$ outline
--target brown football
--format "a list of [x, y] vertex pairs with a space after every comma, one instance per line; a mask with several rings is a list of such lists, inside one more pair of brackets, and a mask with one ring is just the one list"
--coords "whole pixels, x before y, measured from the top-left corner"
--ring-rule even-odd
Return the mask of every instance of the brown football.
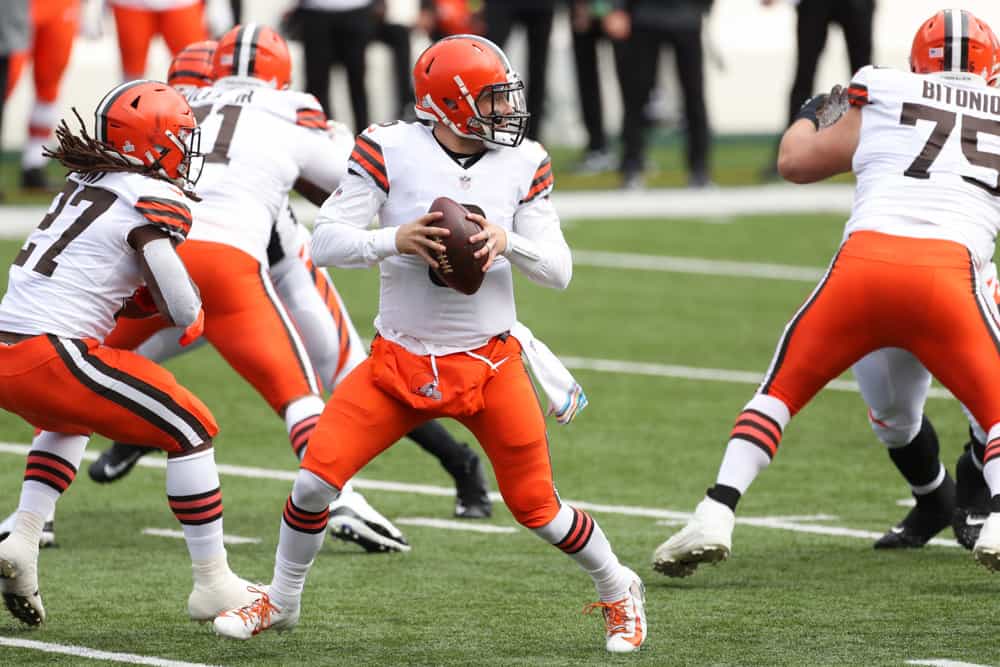
[[[446, 249], [435, 257], [439, 268], [430, 270], [431, 280], [437, 284], [447, 286], [470, 296], [479, 290], [485, 275], [482, 269], [487, 257], [477, 259], [473, 256], [474, 252], [483, 247], [485, 242], [470, 244], [469, 238], [481, 230], [481, 226], [465, 217], [470, 211], [466, 207], [447, 197], [438, 197], [431, 205], [428, 212], [443, 212], [443, 217], [432, 223], [432, 226], [444, 228], [450, 230], [450, 235], [440, 240]], [[478, 207], [470, 206], [479, 214]]]

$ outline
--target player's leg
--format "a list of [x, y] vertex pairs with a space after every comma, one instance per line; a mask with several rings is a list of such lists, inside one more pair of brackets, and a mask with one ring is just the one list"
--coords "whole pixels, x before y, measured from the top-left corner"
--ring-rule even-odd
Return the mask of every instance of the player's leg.
[[931, 379], [930, 374], [910, 352], [899, 348], [884, 348], [871, 353], [855, 363], [852, 369], [868, 409], [868, 417], [874, 433], [887, 448], [891, 460], [910, 486], [916, 505], [906, 516], [875, 543], [875, 548], [919, 548], [951, 523], [955, 505], [955, 484], [940, 459], [938, 438], [930, 421], [923, 412]]
[[956, 463], [956, 509], [953, 515], [952, 526], [956, 539], [964, 548], [971, 550], [978, 539], [982, 526], [989, 515], [990, 493], [983, 475], [983, 460], [985, 453], [987, 434], [966, 407], [962, 405], [963, 411], [969, 420], [969, 439]]
[[[143, 347], [155, 349], [164, 343], [159, 342], [165, 339], [171, 340], [180, 349], [177, 339], [184, 333], [170, 326], [162, 316], [157, 315], [152, 317], [140, 319], [120, 318], [104, 342], [106, 346], [118, 349], [131, 350], [157, 363], [171, 358], [167, 355], [155, 356], [143, 353]], [[140, 444], [115, 441], [106, 449], [88, 467], [88, 476], [97, 483], [110, 483], [125, 477], [142, 457], [156, 450], [156, 448]], [[203, 337], [190, 347], [200, 346], [205, 342]]]
[[298, 475], [285, 505], [280, 527], [273, 579], [266, 595], [247, 607], [220, 615], [215, 622], [215, 631], [227, 637], [248, 639], [262, 630], [288, 628], [298, 622], [301, 596], [307, 574], [321, 547], [329, 516], [329, 507], [341, 488], [368, 462], [387, 448], [426, 416], [392, 398], [374, 385], [370, 360], [366, 360], [339, 386], [328, 403], [306, 450]]
[[60, 83], [70, 57], [79, 24], [79, 3], [74, 0], [51, 0], [45, 3], [46, 11], [36, 19], [32, 53], [35, 90], [35, 100], [28, 119], [28, 138], [22, 154], [22, 187], [48, 188], [43, 169], [47, 160], [42, 155], [43, 145], [50, 136], [58, 120], [59, 110], [57, 105]]
[[786, 327], [770, 366], [757, 393], [738, 416], [731, 432], [715, 483], [697, 507], [692, 518], [684, 528], [658, 547], [654, 555], [654, 568], [663, 574], [680, 577], [692, 575], [699, 563], [724, 561], [731, 552], [736, 505], [752, 482], [770, 463], [777, 450], [788, 422], [823, 387], [861, 357], [879, 347], [876, 328], [868, 324], [872, 299], [861, 298], [870, 282], [879, 278], [872, 272], [878, 265], [846, 256], [843, 248], [821, 281]]
[[197, 2], [186, 6], [162, 11], [157, 14], [158, 29], [172, 55], [176, 55], [180, 50], [192, 43], [209, 39], [204, 20], [204, 3]]
[[146, 62], [149, 45], [157, 30], [157, 20], [155, 11], [114, 4], [112, 8], [115, 22], [116, 32], [121, 60], [123, 80], [128, 81], [142, 78], [145, 72]]
[[934, 301], [927, 304], [926, 312], [935, 314], [915, 329], [922, 335], [916, 336], [909, 347], [935, 376], [964, 404], [986, 431], [986, 446], [983, 456], [983, 475], [991, 493], [990, 510], [973, 550], [976, 559], [992, 571], [1000, 570], [1000, 395], [993, 383], [993, 378], [1000, 376], [1000, 319], [995, 302], [988, 296], [969, 258], [965, 267], [935, 269]]
[[[367, 351], [328, 272], [315, 266], [309, 258], [296, 248], [308, 244], [309, 234], [305, 227], [284, 225], [272, 243], [283, 246], [279, 260], [271, 263], [271, 275], [278, 293], [298, 327], [309, 354], [328, 392], [367, 357]], [[455, 440], [448, 431], [436, 422], [427, 422], [406, 435], [426, 451], [436, 457], [455, 482], [456, 490], [455, 516], [462, 518], [482, 518], [491, 516], [492, 508], [484, 471], [478, 456], [471, 448]], [[296, 239], [294, 244], [282, 243], [284, 237], [294, 235]], [[350, 500], [353, 494], [342, 494], [343, 502]], [[332, 533], [340, 537], [342, 532]]]
[[648, 634], [644, 610], [644, 589], [641, 581], [635, 573], [620, 563], [601, 527], [588, 513], [560, 502], [553, 483], [544, 418], [530, 379], [520, 357], [520, 347], [515, 339], [509, 338], [503, 344], [495, 346], [490, 356], [495, 363], [506, 357], [498, 372], [484, 387], [485, 408], [473, 416], [459, 418], [476, 436], [493, 465], [501, 494], [516, 520], [544, 540], [563, 551], [591, 576], [600, 600], [597, 606], [602, 608], [607, 619], [607, 650], [617, 652], [637, 650]]
[[[206, 619], [248, 596], [245, 582], [230, 571], [222, 538], [222, 501], [211, 442], [218, 429], [208, 409], [164, 369], [132, 353], [101, 346], [94, 342], [38, 335], [12, 346], [0, 346], [0, 405], [48, 432], [66, 434], [97, 432], [110, 438], [148, 443], [168, 451], [167, 492], [171, 507], [183, 527], [193, 567], [194, 588], [189, 600], [189, 613], [195, 619]], [[43, 433], [36, 439], [25, 480], [26, 494], [22, 508], [33, 515], [22, 530], [20, 516], [13, 535], [0, 544], [0, 560], [24, 546], [40, 528], [39, 512], [51, 510], [59, 493], [71, 483], [83, 452], [84, 441]], [[41, 490], [34, 483], [49, 483], [50, 490]], [[18, 590], [9, 580], [4, 591]], [[55, 447], [64, 453], [52, 458]]]

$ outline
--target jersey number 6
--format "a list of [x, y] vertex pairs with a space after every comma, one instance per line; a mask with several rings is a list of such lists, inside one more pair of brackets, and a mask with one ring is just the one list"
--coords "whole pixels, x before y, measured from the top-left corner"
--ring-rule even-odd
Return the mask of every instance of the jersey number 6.
[[[900, 124], [915, 127], [918, 120], [932, 121], [935, 125], [922, 151], [904, 173], [907, 177], [925, 179], [930, 178], [929, 169], [940, 153], [955, 127], [958, 113], [920, 104], [907, 102], [903, 104]], [[1000, 137], [1000, 122], [966, 115], [961, 116], [961, 147], [964, 155], [971, 165], [997, 171], [997, 179], [993, 184], [968, 176], [961, 177], [967, 182], [981, 188], [995, 196], [1000, 196], [1000, 155], [978, 150], [978, 136], [982, 133]]]

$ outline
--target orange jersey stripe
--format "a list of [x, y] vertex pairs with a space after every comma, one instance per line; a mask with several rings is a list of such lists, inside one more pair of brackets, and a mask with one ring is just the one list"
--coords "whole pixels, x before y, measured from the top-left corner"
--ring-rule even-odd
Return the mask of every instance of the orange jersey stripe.
[[381, 171], [356, 149], [351, 153], [351, 160], [357, 164], [374, 179], [379, 187], [388, 194], [389, 190], [389, 183], [386, 174]]

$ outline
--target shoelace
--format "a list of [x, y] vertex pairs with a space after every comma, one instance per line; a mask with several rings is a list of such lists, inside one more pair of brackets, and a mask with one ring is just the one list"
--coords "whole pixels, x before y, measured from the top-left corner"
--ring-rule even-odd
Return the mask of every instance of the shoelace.
[[261, 594], [261, 597], [256, 600], [252, 603], [241, 608], [237, 609], [232, 612], [237, 616], [247, 625], [254, 625], [253, 634], [256, 634], [270, 626], [272, 612], [280, 612], [280, 609], [270, 602], [269, 595], [264, 591], [254, 587], [247, 587], [248, 592]]
[[584, 607], [583, 614], [590, 614], [596, 609], [601, 608], [604, 615], [608, 634], [624, 633], [627, 629], [628, 614], [627, 605], [627, 597], [615, 602], [598, 602], [589, 604]]

